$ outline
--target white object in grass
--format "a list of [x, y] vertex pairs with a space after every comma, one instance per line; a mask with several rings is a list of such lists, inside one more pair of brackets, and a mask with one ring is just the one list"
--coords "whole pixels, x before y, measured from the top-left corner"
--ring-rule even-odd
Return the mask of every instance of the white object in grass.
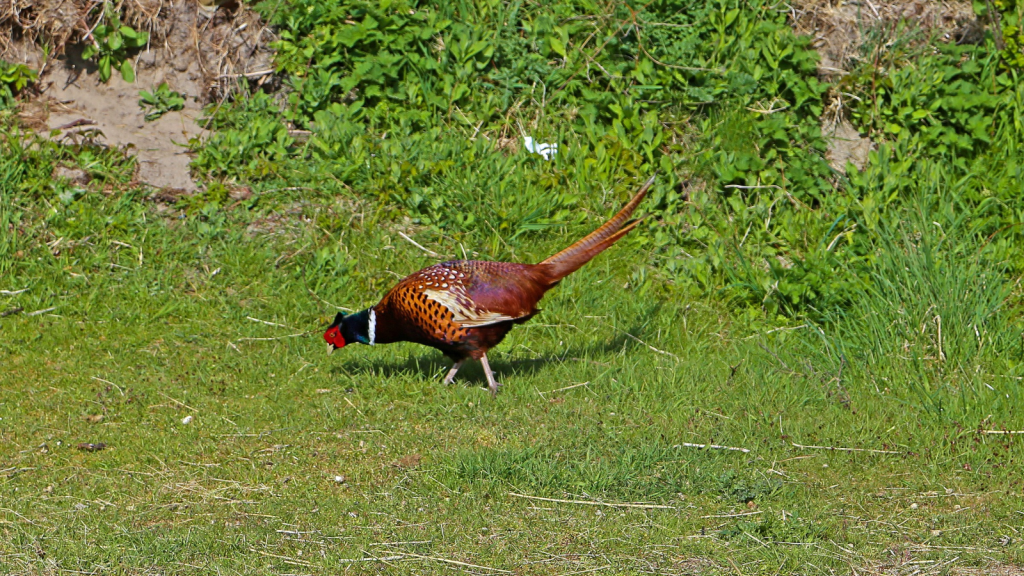
[[528, 136], [524, 136], [524, 145], [527, 151], [541, 155], [546, 160], [550, 160], [558, 151], [558, 143], [536, 143], [532, 137]]

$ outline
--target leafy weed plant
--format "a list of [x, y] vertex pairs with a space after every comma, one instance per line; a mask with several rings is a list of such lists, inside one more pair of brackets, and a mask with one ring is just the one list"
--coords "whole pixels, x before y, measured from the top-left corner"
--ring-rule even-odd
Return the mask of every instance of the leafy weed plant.
[[162, 82], [154, 91], [140, 91], [139, 106], [147, 111], [144, 117], [146, 121], [153, 121], [161, 117], [168, 112], [180, 110], [184, 107], [185, 99], [180, 93], [171, 90], [166, 82]]
[[108, 81], [113, 70], [117, 70], [126, 82], [134, 82], [136, 75], [128, 54], [147, 45], [149, 38], [148, 32], [136, 30], [127, 25], [122, 25], [118, 11], [111, 3], [103, 1], [103, 23], [96, 26], [92, 32], [92, 42], [86, 45], [81, 57], [86, 60], [95, 58], [97, 62], [99, 77], [102, 82]]
[[35, 82], [38, 76], [36, 72], [23, 64], [13, 64], [0, 60], [0, 105], [7, 106], [13, 102], [14, 97], [28, 86]]

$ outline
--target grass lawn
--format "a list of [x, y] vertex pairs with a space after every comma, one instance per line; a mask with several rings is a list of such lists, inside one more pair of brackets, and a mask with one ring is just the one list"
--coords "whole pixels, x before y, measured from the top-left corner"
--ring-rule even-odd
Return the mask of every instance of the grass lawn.
[[[492, 401], [478, 365], [465, 367], [452, 387], [440, 383], [449, 363], [437, 352], [413, 345], [351, 346], [328, 357], [320, 333], [337, 305], [356, 309], [373, 303], [397, 277], [461, 251], [460, 243], [423, 234], [417, 241], [442, 257], [427, 256], [390, 225], [358, 227], [339, 235], [321, 227], [325, 214], [355, 213], [343, 198], [293, 203], [282, 209], [223, 212], [215, 235], [203, 219], [163, 215], [136, 193], [123, 191], [61, 209], [5, 196], [6, 210], [24, 210], [0, 287], [0, 310], [25, 309], [0, 319], [0, 568], [6, 573], [315, 574], [346, 572], [595, 573], [812, 574], [884, 571], [938, 573], [974, 566], [1021, 563], [1024, 518], [1018, 437], [982, 433], [926, 413], [906, 394], [822, 354], [810, 326], [764, 327], [717, 301], [688, 297], [647, 276], [642, 243], [630, 237], [569, 278], [543, 300], [543, 314], [513, 331], [491, 360], [504, 388]], [[541, 260], [601, 220], [597, 213], [585, 225], [527, 236], [515, 253], [468, 252], [469, 257]], [[347, 275], [309, 274], [313, 256], [332, 246], [344, 251]], [[110, 214], [127, 214], [124, 226], [98, 225]], [[684, 443], [744, 448], [702, 450]], [[60, 230], [80, 230], [72, 242]]]
[[[823, 68], [815, 38], [793, 34], [791, 16], [829, 13], [819, 1], [783, 5], [755, 0], [620, 2], [267, 0], [217, 3], [195, 29], [186, 51], [205, 52], [198, 35], [247, 28], [275, 51], [273, 63], [253, 65], [240, 75], [205, 66], [206, 83], [224, 90], [204, 109], [203, 137], [188, 142], [194, 195], [139, 183], [135, 160], [93, 142], [94, 126], [61, 144], [31, 133], [17, 108], [39, 96], [53, 79], [0, 61], [0, 574], [301, 574], [462, 572], [476, 574], [891, 574], [1024, 574], [1023, 351], [1020, 278], [1024, 271], [1021, 23], [1024, 2], [974, 2], [973, 23], [959, 32], [875, 16], [845, 60]], [[492, 400], [479, 365], [470, 361], [450, 387], [441, 382], [450, 365], [438, 352], [417, 345], [349, 346], [328, 357], [321, 334], [338, 310], [371, 306], [399, 279], [430, 264], [454, 258], [539, 262], [596, 228], [656, 172], [659, 180], [636, 214], [650, 216], [634, 232], [549, 292], [539, 313], [487, 356], [504, 387]], [[130, 13], [146, 2], [80, 2], [80, 38], [100, 37], [101, 61], [124, 73], [142, 57], [120, 47], [152, 18]], [[829, 164], [839, 126], [865, 158]], [[550, 159], [524, 150], [526, 136], [559, 147]]]

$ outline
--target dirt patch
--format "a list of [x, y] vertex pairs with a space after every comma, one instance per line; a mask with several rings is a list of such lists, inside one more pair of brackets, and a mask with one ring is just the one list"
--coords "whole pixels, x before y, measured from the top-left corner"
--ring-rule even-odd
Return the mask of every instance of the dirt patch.
[[[204, 104], [225, 99], [246, 82], [258, 87], [273, 79], [272, 53], [267, 44], [276, 38], [254, 11], [233, 1], [191, 0], [128, 0], [122, 1], [124, 22], [151, 34], [148, 47], [131, 56], [136, 72], [136, 82], [127, 84], [116, 72], [106, 84], [99, 81], [95, 62], [81, 59], [82, 49], [91, 41], [90, 32], [104, 15], [91, 0], [14, 0], [0, 4], [0, 59], [23, 63], [41, 72], [37, 95], [25, 102], [21, 110], [22, 124], [58, 138], [76, 138], [87, 132], [100, 143], [124, 149], [138, 158], [138, 180], [159, 187], [192, 192], [196, 187], [190, 175], [186, 143], [204, 133], [198, 123]], [[184, 110], [169, 112], [153, 122], [145, 122], [143, 109], [138, 105], [140, 89], [152, 91], [165, 81], [170, 89], [186, 96]], [[53, 45], [56, 56], [46, 62], [40, 44]]]
[[414, 453], [403, 457], [393, 464], [395, 467], [402, 468], [414, 468], [419, 466], [422, 457], [419, 453]]
[[870, 152], [875, 148], [875, 144], [868, 137], [862, 137], [848, 120], [842, 119], [837, 123], [823, 126], [823, 134], [829, 141], [829, 148], [826, 154], [826, 159], [833, 169], [841, 173], [846, 173], [847, 163], [853, 164], [858, 170], [862, 169], [867, 163]]
[[[159, 65], [139, 66], [136, 83], [130, 84], [115, 75], [106, 84], [99, 82], [96, 72], [84, 72], [69, 59], [64, 61], [70, 65], [53, 67], [45, 79], [44, 92], [36, 106], [42, 106], [46, 117], [46, 130], [56, 132], [56, 138], [70, 138], [87, 131], [95, 131], [99, 141], [108, 145], [125, 149], [138, 159], [138, 180], [160, 188], [172, 188], [190, 191], [195, 189], [189, 170], [190, 159], [186, 146], [189, 140], [202, 133], [197, 122], [201, 114], [201, 103], [196, 99], [195, 77], [186, 73], [180, 74]], [[166, 80], [171, 88], [188, 96], [183, 110], [170, 112], [153, 122], [144, 121], [144, 111], [138, 104], [140, 89], [152, 90]]]
[[815, 47], [821, 55], [818, 71], [824, 76], [845, 74], [851, 62], [862, 58], [861, 48], [867, 40], [867, 30], [890, 27], [902, 20], [908, 21], [915, 30], [925, 32], [923, 40], [936, 33], [946, 41], [972, 41], [980, 36], [982, 26], [974, 15], [971, 2], [961, 0], [945, 1], [923, 0], [879, 0], [863, 2], [859, 0], [794, 0], [791, 7], [790, 22], [796, 33], [813, 36]]
[[692, 558], [679, 558], [675, 563], [675, 568], [681, 574], [689, 576], [699, 576], [707, 574], [721, 573], [726, 572], [723, 567], [711, 559], [703, 557], [694, 557]]
[[[123, 0], [117, 2], [123, 22], [149, 34], [149, 43], [144, 53], [155, 52], [180, 73], [194, 65], [200, 77], [201, 96], [207, 101], [222, 98], [237, 87], [239, 78], [249, 78], [262, 83], [272, 68], [273, 53], [267, 45], [277, 38], [256, 12], [235, 0]], [[53, 54], [59, 56], [95, 42], [91, 32], [104, 21], [103, 3], [92, 0], [8, 0], [0, 3], [0, 57], [9, 61], [24, 61], [23, 46], [49, 45], [53, 47]]]
[[[896, 34], [898, 22], [905, 22], [918, 33], [919, 41], [972, 42], [981, 38], [984, 24], [977, 19], [970, 2], [961, 0], [939, 1], [916, 0], [795, 0], [791, 4], [790, 23], [796, 33], [813, 37], [813, 45], [820, 55], [818, 71], [823, 78], [838, 78], [855, 69], [863, 59], [878, 55], [870, 46], [885, 50], [889, 44], [884, 40]], [[826, 98], [827, 105], [822, 118], [822, 132], [830, 144], [825, 157], [832, 168], [844, 174], [849, 163], [861, 170], [866, 165], [870, 151], [877, 147], [868, 137], [863, 137], [845, 117], [844, 93], [833, 89]]]

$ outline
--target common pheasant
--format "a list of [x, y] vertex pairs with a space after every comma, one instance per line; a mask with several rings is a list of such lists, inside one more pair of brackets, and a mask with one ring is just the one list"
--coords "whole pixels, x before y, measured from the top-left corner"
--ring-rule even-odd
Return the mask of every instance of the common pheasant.
[[339, 312], [323, 336], [330, 352], [354, 342], [370, 345], [407, 341], [427, 345], [439, 350], [455, 362], [443, 382], [450, 384], [461, 366], [469, 358], [480, 360], [492, 395], [496, 395], [498, 386], [487, 360], [487, 352], [500, 343], [515, 324], [523, 323], [539, 312], [537, 305], [546, 292], [632, 230], [638, 222], [628, 220], [655, 180], [652, 176], [628, 203], [604, 225], [569, 247], [538, 264], [461, 260], [449, 261], [425, 268], [404, 278], [375, 305], [365, 310], [347, 315]]

